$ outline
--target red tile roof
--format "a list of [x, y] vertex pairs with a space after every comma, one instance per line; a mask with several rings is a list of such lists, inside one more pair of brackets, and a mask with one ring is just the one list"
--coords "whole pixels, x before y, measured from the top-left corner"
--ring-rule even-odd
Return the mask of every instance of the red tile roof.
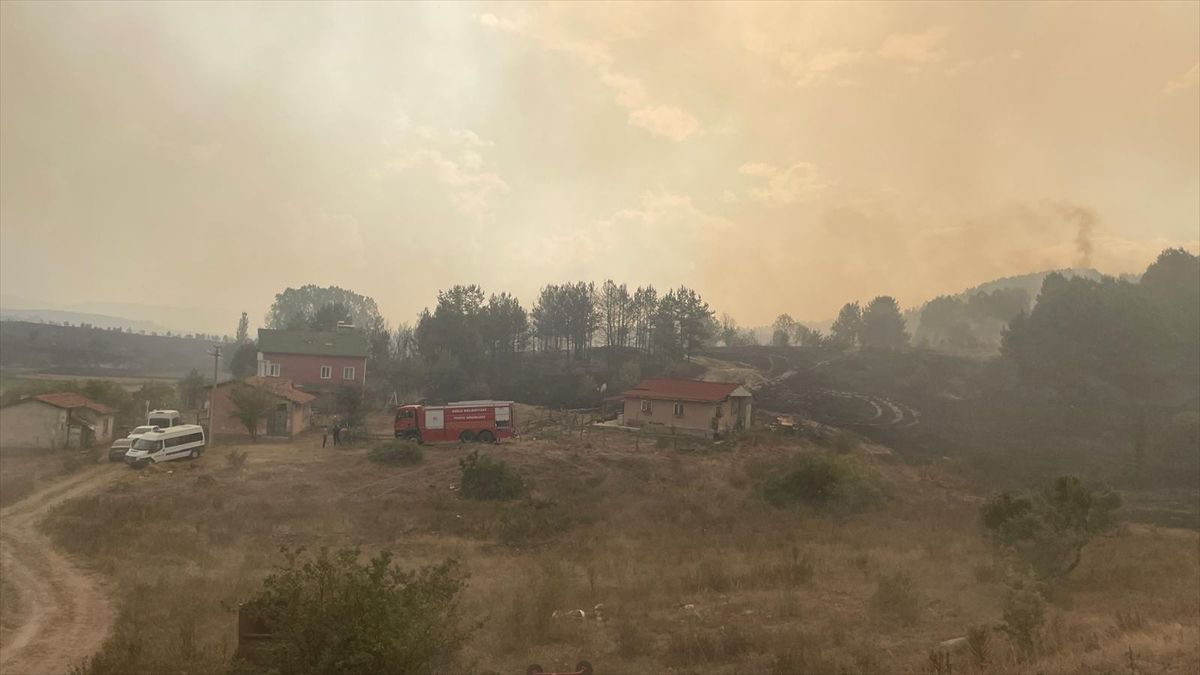
[[106, 415], [115, 414], [115, 410], [105, 405], [93, 401], [79, 394], [71, 392], [58, 392], [33, 396], [32, 398], [39, 401], [59, 408], [68, 409], [86, 408], [98, 413]]
[[317, 399], [314, 395], [296, 389], [292, 384], [291, 380], [272, 377], [251, 376], [240, 380], [232, 380], [220, 383], [221, 387], [238, 382], [262, 389], [276, 396], [298, 404], [305, 404]]
[[739, 383], [703, 381], [699, 380], [660, 378], [651, 378], [643, 381], [634, 388], [622, 393], [621, 397], [632, 398], [686, 401], [711, 402], [715, 403], [723, 400], [741, 386]]

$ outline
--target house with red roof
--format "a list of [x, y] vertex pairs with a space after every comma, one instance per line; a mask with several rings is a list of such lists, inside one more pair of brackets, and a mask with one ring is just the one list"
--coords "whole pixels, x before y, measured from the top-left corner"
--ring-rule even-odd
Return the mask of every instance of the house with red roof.
[[237, 438], [249, 439], [249, 434], [243, 422], [234, 416], [235, 406], [231, 395], [235, 387], [249, 387], [260, 391], [268, 401], [268, 412], [259, 421], [256, 433], [257, 437], [274, 438], [290, 438], [309, 429], [311, 425], [312, 405], [317, 398], [314, 394], [299, 390], [288, 378], [252, 376], [239, 380], [231, 380], [219, 383], [213, 401], [214, 414], [210, 423], [210, 436], [228, 439]]
[[54, 450], [64, 448], [82, 448], [110, 442], [114, 431], [115, 410], [74, 392], [56, 392], [27, 397], [0, 409], [0, 448], [41, 448]]
[[666, 378], [650, 378], [643, 381], [633, 388], [620, 394], [623, 403], [619, 423], [625, 426], [644, 428], [660, 432], [683, 433], [711, 438], [749, 427], [752, 419], [752, 393], [739, 383]]

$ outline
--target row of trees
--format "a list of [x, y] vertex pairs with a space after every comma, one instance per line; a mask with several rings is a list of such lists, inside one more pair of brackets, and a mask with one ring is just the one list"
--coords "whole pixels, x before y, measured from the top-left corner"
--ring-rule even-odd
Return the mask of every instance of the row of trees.
[[[627, 353], [619, 361], [673, 363], [684, 360], [715, 339], [741, 333], [727, 316], [725, 325], [718, 326], [712, 310], [697, 292], [684, 286], [661, 293], [652, 286], [633, 288], [608, 279], [601, 285], [581, 281], [546, 285], [528, 310], [510, 293], [488, 294], [478, 285], [457, 285], [438, 293], [436, 305], [421, 312], [415, 326], [401, 324], [392, 330], [380, 316], [373, 299], [336, 287], [306, 286], [286, 289], [277, 295], [265, 319], [268, 328], [328, 330], [345, 321], [363, 329], [369, 340], [369, 371], [375, 374], [374, 383], [384, 383], [392, 391], [422, 390], [432, 398], [489, 395], [490, 385], [522, 376], [516, 355], [536, 352], [562, 355], [560, 373], [590, 362], [590, 351], [601, 346]], [[240, 377], [254, 374], [257, 347], [249, 335], [248, 318], [243, 314], [237, 328], [237, 346], [227, 364], [231, 374]], [[597, 385], [580, 380], [579, 388], [597, 389]], [[626, 380], [635, 377], [627, 367]]]
[[858, 302], [846, 303], [841, 309], [828, 335], [797, 322], [785, 313], [777, 317], [772, 326], [772, 344], [776, 346], [786, 346], [794, 344], [813, 347], [830, 347], [845, 349], [857, 346], [867, 349], [889, 350], [902, 348], [908, 345], [909, 339], [905, 321], [894, 298], [890, 296], [878, 296], [869, 302], [864, 310]]
[[993, 353], [997, 348], [1002, 327], [1020, 313], [1029, 310], [1032, 296], [1023, 288], [1011, 287], [976, 292], [963, 296], [940, 296], [926, 303], [920, 311], [918, 327], [914, 338], [917, 343], [928, 347], [958, 350], [983, 350]]
[[1018, 313], [1002, 334], [1001, 353], [1016, 363], [1023, 380], [1060, 388], [1087, 389], [1105, 397], [1115, 394], [1162, 401], [1187, 400], [1196, 396], [1196, 382], [1200, 381], [1200, 258], [1182, 249], [1167, 249], [1147, 269], [1138, 283], [1108, 277], [1097, 280], [1052, 274], [1045, 279], [1033, 311]]

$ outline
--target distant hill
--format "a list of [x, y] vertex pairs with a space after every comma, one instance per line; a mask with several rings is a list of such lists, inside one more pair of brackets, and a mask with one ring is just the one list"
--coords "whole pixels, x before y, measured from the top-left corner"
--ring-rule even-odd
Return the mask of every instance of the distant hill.
[[89, 301], [80, 303], [66, 304], [0, 293], [0, 317], [23, 320], [78, 324], [85, 323], [105, 327], [120, 327], [164, 333], [168, 331], [185, 334], [199, 332], [225, 334], [236, 325], [237, 314], [224, 310], [184, 306]]
[[99, 327], [65, 326], [22, 321], [0, 320], [0, 368], [94, 377], [105, 376], [179, 377], [194, 368], [209, 373], [214, 365], [208, 353], [212, 341], [190, 337], [141, 334]]
[[[1046, 276], [1056, 273], [1070, 278], [1079, 277], [1097, 281], [1107, 276], [1091, 268], [1064, 268], [1002, 278], [986, 282], [953, 295], [941, 296], [904, 312], [907, 327], [915, 345], [966, 355], [990, 355], [998, 352], [1003, 327], [1020, 311], [1032, 310]], [[1125, 274], [1120, 279], [1136, 282], [1140, 276]]]
[[115, 328], [149, 332], [166, 333], [168, 329], [155, 322], [130, 319], [125, 317], [52, 309], [16, 309], [0, 308], [0, 320], [9, 321], [27, 321], [33, 323], [54, 323], [87, 324], [101, 328]]

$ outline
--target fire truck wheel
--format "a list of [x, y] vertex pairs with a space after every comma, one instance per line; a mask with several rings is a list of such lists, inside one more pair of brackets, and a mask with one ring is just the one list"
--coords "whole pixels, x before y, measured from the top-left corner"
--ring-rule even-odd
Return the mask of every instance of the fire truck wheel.
[[470, 431], [463, 431], [460, 435], [460, 442], [465, 443], [469, 443], [475, 441], [475, 435]]
[[494, 435], [489, 431], [484, 430], [480, 432], [478, 436], [478, 441], [482, 443], [494, 443], [496, 439]]
[[542, 667], [538, 664], [532, 664], [526, 668], [526, 675], [537, 675], [541, 674], [545, 672]]

